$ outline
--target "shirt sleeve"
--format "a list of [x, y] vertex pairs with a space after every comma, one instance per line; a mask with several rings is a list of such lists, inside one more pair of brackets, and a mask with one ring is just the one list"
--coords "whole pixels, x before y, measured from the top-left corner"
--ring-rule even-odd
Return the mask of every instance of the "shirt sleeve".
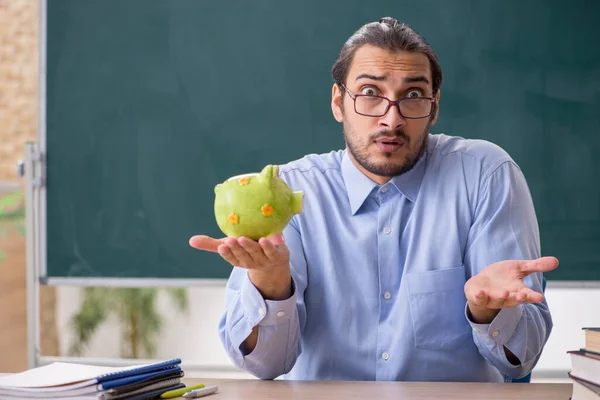
[[[487, 179], [483, 180], [474, 215], [474, 221], [469, 234], [467, 250], [465, 256], [465, 264], [472, 277], [489, 265], [503, 260], [518, 259], [530, 260], [540, 257], [540, 245], [538, 225], [533, 204], [527, 184], [521, 171], [513, 161], [506, 161], [489, 174]], [[471, 321], [465, 308], [465, 317], [473, 329], [473, 339], [481, 355], [504, 374], [514, 378], [519, 378], [528, 374], [536, 364], [553, 326], [546, 299], [542, 303], [535, 304], [523, 303], [518, 306], [501, 310], [490, 324], [477, 324]], [[524, 279], [524, 283], [530, 288], [538, 292], [543, 293], [543, 277], [541, 273], [534, 273]], [[504, 347], [511, 351], [520, 360], [520, 365], [513, 365], [506, 358]]]
[[[235, 266], [226, 286], [226, 308], [219, 325], [219, 334], [228, 355], [235, 365], [261, 379], [273, 379], [290, 371], [301, 351], [300, 344], [300, 322], [305, 320], [306, 311], [303, 301], [303, 294], [306, 287], [306, 264], [299, 233], [291, 222], [284, 231], [285, 242], [290, 251], [290, 262], [292, 271], [293, 293], [290, 298], [280, 301], [265, 300], [248, 277], [247, 270]], [[242, 345], [255, 326], [258, 326], [258, 340], [255, 348], [247, 355]]]

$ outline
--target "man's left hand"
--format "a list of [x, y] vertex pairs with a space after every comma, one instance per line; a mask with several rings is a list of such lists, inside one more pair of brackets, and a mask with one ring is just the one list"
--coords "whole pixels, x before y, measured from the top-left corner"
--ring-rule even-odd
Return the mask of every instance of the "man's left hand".
[[490, 323], [502, 308], [514, 307], [524, 302], [531, 303], [538, 303], [544, 300], [544, 295], [529, 288], [523, 283], [523, 279], [530, 274], [536, 272], [545, 272], [553, 270], [558, 267], [558, 260], [554, 257], [542, 257], [535, 260], [510, 260], [498, 262], [487, 267], [467, 281], [464, 287], [470, 313], [475, 323], [486, 324]]

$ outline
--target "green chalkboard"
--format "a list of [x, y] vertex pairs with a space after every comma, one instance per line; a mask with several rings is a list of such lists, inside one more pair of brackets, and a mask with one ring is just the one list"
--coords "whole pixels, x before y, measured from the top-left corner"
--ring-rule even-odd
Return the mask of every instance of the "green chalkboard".
[[46, 133], [43, 141], [47, 157], [47, 278], [226, 278], [231, 270], [217, 255], [201, 253], [188, 247], [188, 237], [200, 233], [221, 236], [213, 216], [214, 185], [233, 175], [260, 170], [265, 164], [286, 162], [309, 153], [326, 152], [344, 147], [341, 129], [330, 113], [331, 76], [329, 71], [343, 43], [361, 24], [389, 15], [409, 23], [436, 48], [444, 71], [440, 119], [433, 132], [491, 140], [506, 149], [521, 166], [529, 182], [540, 223], [543, 253], [559, 256], [562, 267], [547, 278], [558, 280], [600, 280], [600, 29], [600, 2], [593, 0], [474, 0], [304, 1], [104, 0], [47, 1]]

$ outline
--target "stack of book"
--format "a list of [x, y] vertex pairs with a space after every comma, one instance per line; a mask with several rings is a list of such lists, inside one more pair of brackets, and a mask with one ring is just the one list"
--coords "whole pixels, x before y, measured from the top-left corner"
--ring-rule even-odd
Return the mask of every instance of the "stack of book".
[[600, 400], [600, 328], [583, 328], [585, 332], [585, 347], [575, 351], [569, 351], [572, 367], [569, 376], [573, 382], [573, 389], [572, 400]]
[[180, 366], [180, 358], [156, 363], [123, 367], [108, 367], [58, 362], [19, 373], [0, 377], [0, 399], [66, 399], [70, 400], [89, 399], [118, 400], [122, 399], [135, 400], [154, 398], [167, 391], [185, 387], [180, 381], [184, 374]]

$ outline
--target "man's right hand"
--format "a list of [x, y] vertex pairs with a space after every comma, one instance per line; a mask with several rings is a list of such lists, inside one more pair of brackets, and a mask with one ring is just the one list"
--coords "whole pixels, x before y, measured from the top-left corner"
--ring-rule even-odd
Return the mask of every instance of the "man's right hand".
[[[265, 300], [286, 300], [292, 295], [291, 272], [289, 264], [289, 252], [281, 234], [266, 238], [262, 238], [257, 242], [245, 237], [235, 238], [231, 237], [216, 239], [203, 235], [192, 236], [189, 241], [190, 246], [200, 250], [217, 252], [232, 265], [247, 269], [250, 280], [259, 291]], [[255, 326], [250, 334], [243, 344], [244, 353], [248, 354], [254, 350], [258, 340], [258, 327]]]
[[228, 262], [232, 265], [247, 269], [250, 280], [266, 300], [284, 300], [292, 296], [291, 273], [289, 264], [290, 254], [281, 234], [266, 238], [262, 238], [257, 242], [246, 237], [235, 238], [231, 237], [217, 239], [202, 235], [193, 236], [189, 241], [190, 246], [200, 250], [217, 252]]

